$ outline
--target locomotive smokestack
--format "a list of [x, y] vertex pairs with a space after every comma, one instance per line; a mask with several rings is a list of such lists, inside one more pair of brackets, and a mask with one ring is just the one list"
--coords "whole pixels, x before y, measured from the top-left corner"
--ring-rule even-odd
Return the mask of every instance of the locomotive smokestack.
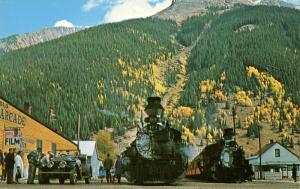
[[163, 115], [163, 111], [164, 109], [162, 105], [161, 104], [161, 98], [159, 97], [148, 97], [147, 102], [148, 100], [148, 105], [146, 106], [145, 111], [149, 117], [153, 116], [157, 117], [156, 116], [162, 117]]

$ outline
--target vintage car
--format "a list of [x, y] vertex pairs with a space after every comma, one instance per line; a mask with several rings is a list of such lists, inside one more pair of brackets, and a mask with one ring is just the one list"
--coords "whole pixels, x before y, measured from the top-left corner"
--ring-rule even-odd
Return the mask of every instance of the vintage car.
[[87, 156], [85, 155], [78, 155], [78, 156], [66, 154], [63, 154], [55, 156], [54, 157], [49, 160], [51, 161], [45, 162], [41, 161], [38, 166], [39, 170], [38, 177], [39, 184], [49, 184], [50, 179], [59, 179], [59, 184], [64, 184], [65, 180], [69, 179], [70, 180], [70, 184], [76, 184], [78, 179], [79, 180], [85, 180], [85, 184], [89, 184], [92, 175], [92, 171], [91, 166], [87, 161]]

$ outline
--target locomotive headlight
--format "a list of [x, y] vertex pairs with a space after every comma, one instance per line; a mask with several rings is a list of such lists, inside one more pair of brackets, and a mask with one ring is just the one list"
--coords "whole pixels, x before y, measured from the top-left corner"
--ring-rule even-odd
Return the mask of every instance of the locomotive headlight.
[[156, 117], [152, 116], [150, 117], [149, 118], [149, 122], [153, 124], [158, 122], [158, 118]]
[[66, 167], [67, 164], [66, 161], [61, 161], [59, 164], [59, 168], [63, 168], [62, 169]]

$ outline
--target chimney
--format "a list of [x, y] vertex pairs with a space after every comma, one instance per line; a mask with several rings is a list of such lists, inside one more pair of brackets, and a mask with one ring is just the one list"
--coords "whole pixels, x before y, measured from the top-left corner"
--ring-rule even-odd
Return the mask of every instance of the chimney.
[[274, 142], [273, 139], [270, 139], [270, 142], [268, 143], [272, 144]]
[[27, 114], [31, 115], [32, 111], [32, 107], [29, 102], [25, 102], [24, 105], [24, 110]]

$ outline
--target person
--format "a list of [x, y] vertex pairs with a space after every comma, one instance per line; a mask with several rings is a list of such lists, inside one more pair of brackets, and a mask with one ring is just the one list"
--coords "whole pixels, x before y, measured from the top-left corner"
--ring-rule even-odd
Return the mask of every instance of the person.
[[3, 152], [0, 148], [0, 164], [2, 172], [1, 177], [1, 179], [2, 181], [3, 173], [4, 159], [4, 157]]
[[112, 181], [111, 172], [110, 174], [110, 169], [111, 169], [113, 165], [113, 161], [110, 157], [110, 155], [108, 152], [107, 157], [108, 158], [105, 158], [103, 163], [106, 174], [106, 177], [107, 183], [111, 183]]
[[103, 180], [105, 176], [105, 171], [103, 166], [102, 161], [100, 161], [99, 166], [99, 173], [98, 177], [101, 181], [102, 184], [103, 182]]
[[14, 176], [16, 183], [19, 183], [19, 178], [21, 178], [23, 174], [22, 175], [23, 171], [23, 161], [21, 155], [21, 151], [17, 152], [17, 153], [15, 157], [14, 173], [15, 176]]
[[42, 155], [42, 150], [39, 146], [39, 148], [37, 148], [37, 150], [32, 151], [27, 155], [28, 163], [29, 161], [29, 166], [28, 175], [27, 184], [34, 184], [34, 181], [36, 172], [36, 168], [40, 159]]
[[118, 183], [119, 184], [120, 184], [121, 178], [122, 161], [120, 155], [117, 155], [117, 159], [115, 163], [115, 175], [117, 179]]
[[6, 166], [5, 161], [5, 157], [7, 156], [7, 152], [4, 152], [3, 155], [3, 160], [2, 164], [3, 162], [2, 167], [2, 172], [1, 181], [5, 181], [6, 179], [6, 171], [5, 166], [6, 168], [5, 164]]
[[294, 182], [297, 182], [297, 168], [295, 164], [293, 164], [292, 171], [292, 177], [294, 180]]
[[6, 156], [5, 158], [5, 162], [6, 168], [5, 166], [7, 178], [7, 184], [13, 184], [13, 171], [14, 167], [15, 159], [14, 155], [13, 150], [12, 148], [9, 148], [9, 152]]
[[47, 164], [47, 166], [50, 162], [50, 161], [54, 156], [54, 154], [52, 152], [48, 151], [46, 155], [41, 158], [40, 162], [43, 163]]

